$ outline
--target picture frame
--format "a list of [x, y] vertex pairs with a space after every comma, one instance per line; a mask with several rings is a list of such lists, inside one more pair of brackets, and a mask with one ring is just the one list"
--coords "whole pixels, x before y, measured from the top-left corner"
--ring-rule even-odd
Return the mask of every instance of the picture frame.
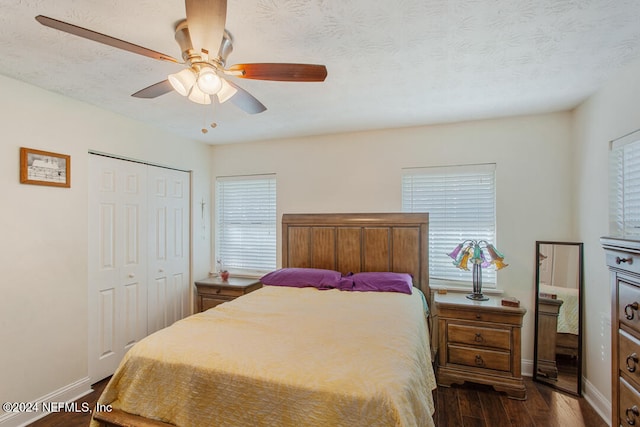
[[26, 184], [71, 188], [71, 160], [69, 155], [62, 154], [22, 147], [20, 149], [20, 182]]

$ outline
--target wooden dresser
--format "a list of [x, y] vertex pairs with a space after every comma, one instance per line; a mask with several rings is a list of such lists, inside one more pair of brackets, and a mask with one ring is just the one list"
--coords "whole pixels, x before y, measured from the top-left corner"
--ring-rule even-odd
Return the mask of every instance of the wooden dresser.
[[200, 312], [207, 310], [220, 304], [234, 299], [260, 288], [262, 285], [258, 279], [230, 277], [226, 282], [218, 277], [213, 277], [201, 280], [195, 282], [197, 290], [197, 311]]
[[640, 241], [634, 241], [604, 237], [600, 240], [606, 252], [606, 260], [610, 271], [611, 283], [611, 293], [612, 355], [611, 359], [612, 369], [612, 426], [628, 426], [640, 424], [640, 290]]
[[467, 381], [490, 385], [496, 390], [506, 392], [510, 398], [524, 400], [526, 396], [526, 390], [521, 373], [521, 326], [526, 309], [519, 307], [506, 307], [501, 305], [501, 298], [492, 297], [487, 301], [473, 301], [466, 298], [466, 294], [456, 293], [434, 294], [434, 304], [438, 319], [439, 340], [436, 373], [438, 385], [447, 387], [454, 383], [461, 384]]

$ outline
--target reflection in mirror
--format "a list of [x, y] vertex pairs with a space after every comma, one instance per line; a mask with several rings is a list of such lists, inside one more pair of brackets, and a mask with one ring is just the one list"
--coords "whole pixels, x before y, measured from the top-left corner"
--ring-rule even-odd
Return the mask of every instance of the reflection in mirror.
[[574, 395], [581, 395], [582, 358], [581, 311], [582, 301], [583, 243], [537, 241], [536, 246], [536, 314], [534, 356], [534, 380], [545, 383]]

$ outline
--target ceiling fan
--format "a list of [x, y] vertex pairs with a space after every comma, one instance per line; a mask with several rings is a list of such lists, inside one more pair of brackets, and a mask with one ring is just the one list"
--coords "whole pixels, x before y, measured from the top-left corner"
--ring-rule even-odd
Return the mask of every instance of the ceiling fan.
[[139, 46], [132, 43], [42, 15], [38, 15], [35, 19], [43, 25], [71, 34], [151, 58], [185, 65], [184, 69], [174, 74], [169, 75], [167, 79], [147, 87], [133, 94], [136, 98], [154, 98], [174, 90], [194, 102], [202, 104], [210, 104], [214, 95], [221, 104], [229, 100], [247, 113], [254, 114], [264, 112], [267, 108], [248, 92], [226, 77], [235, 77], [262, 80], [298, 82], [320, 82], [325, 80], [327, 73], [325, 65], [286, 63], [260, 63], [238, 64], [226, 67], [227, 58], [233, 48], [233, 39], [225, 28], [227, 0], [185, 0], [186, 20], [181, 21], [175, 28], [175, 38], [181, 49], [183, 62], [168, 55]]

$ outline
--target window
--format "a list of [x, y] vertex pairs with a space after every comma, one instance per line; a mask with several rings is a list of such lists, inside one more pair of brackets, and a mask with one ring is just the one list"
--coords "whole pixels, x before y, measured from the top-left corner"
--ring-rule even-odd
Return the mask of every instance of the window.
[[[402, 181], [402, 211], [407, 212], [429, 212], [429, 270], [430, 278], [445, 282], [472, 282], [471, 272], [461, 270], [452, 265], [453, 260], [447, 255], [465, 239], [486, 240], [495, 244], [495, 164], [482, 164], [461, 166], [418, 168], [408, 168], [403, 170]], [[493, 268], [483, 269], [483, 285], [487, 288], [495, 288], [496, 274]]]
[[216, 182], [216, 210], [215, 214], [216, 228], [215, 233], [216, 239], [216, 259], [221, 261], [224, 268], [234, 273], [259, 274], [276, 269], [276, 182], [275, 175], [254, 175], [249, 176], [217, 177]]
[[640, 130], [611, 142], [610, 148], [609, 187], [609, 197], [610, 235], [627, 238], [640, 238]]

